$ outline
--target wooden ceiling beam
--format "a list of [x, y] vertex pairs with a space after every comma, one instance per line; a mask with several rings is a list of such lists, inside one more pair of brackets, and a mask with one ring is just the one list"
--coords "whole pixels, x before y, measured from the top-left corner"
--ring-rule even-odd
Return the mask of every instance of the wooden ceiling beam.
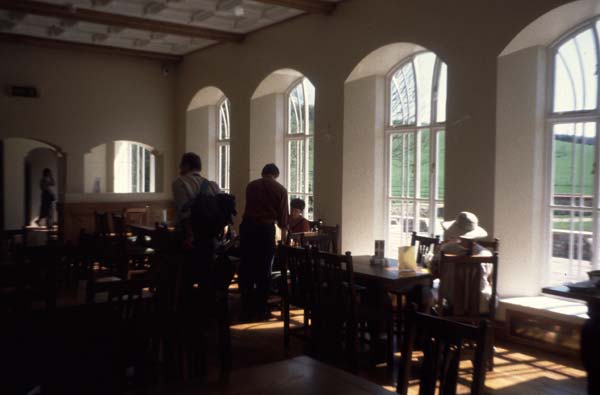
[[136, 50], [110, 46], [90, 44], [52, 39], [8, 33], [0, 33], [0, 42], [13, 43], [52, 48], [78, 50], [83, 50], [106, 54], [132, 56], [155, 60], [170, 63], [178, 63], [182, 60], [182, 56], [141, 50]]
[[335, 9], [338, 3], [320, 0], [256, 0], [258, 2], [290, 8], [301, 10], [310, 13], [327, 14], [331, 14]]
[[141, 30], [175, 35], [187, 37], [194, 37], [218, 41], [240, 41], [244, 38], [243, 34], [229, 32], [218, 30], [170, 22], [156, 20], [104, 12], [94, 10], [27, 0], [0, 0], [0, 9], [59, 18], [90, 22], [105, 25], [122, 27]]

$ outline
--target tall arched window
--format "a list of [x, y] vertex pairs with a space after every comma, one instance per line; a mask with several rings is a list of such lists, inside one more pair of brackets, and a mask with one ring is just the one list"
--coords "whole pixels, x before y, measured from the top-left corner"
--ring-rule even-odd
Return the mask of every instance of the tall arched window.
[[294, 85], [288, 94], [287, 129], [285, 135], [285, 146], [286, 170], [285, 179], [290, 198], [300, 198], [304, 200], [307, 208], [305, 215], [308, 219], [313, 219], [314, 209], [313, 186], [314, 162], [314, 128], [315, 88], [307, 78], [303, 77]]
[[553, 60], [553, 72], [551, 76], [552, 95], [549, 107], [548, 126], [549, 144], [551, 148], [548, 189], [549, 237], [551, 252], [549, 282], [554, 283], [587, 278], [587, 271], [598, 267], [599, 255], [598, 224], [600, 205], [598, 186], [599, 182], [597, 169], [598, 151], [597, 129], [600, 119], [600, 110], [598, 102], [598, 57], [600, 21], [595, 19], [567, 35], [552, 48]]
[[386, 134], [387, 202], [387, 220], [386, 232], [389, 256], [396, 256], [398, 246], [408, 244], [413, 231], [430, 234], [441, 234], [440, 223], [443, 217], [444, 205], [444, 170], [447, 67], [433, 52], [422, 52], [405, 59], [393, 69], [389, 77], [388, 92], [388, 110]]
[[218, 107], [218, 124], [217, 147], [217, 177], [219, 186], [223, 191], [228, 192], [230, 191], [230, 103], [227, 98], [223, 98]]

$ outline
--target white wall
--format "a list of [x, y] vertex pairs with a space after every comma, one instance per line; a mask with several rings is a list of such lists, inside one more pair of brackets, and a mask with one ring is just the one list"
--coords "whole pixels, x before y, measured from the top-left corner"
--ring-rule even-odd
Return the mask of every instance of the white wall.
[[88, 153], [84, 154], [84, 193], [94, 193], [96, 179], [99, 179], [100, 192], [107, 192], [107, 144], [102, 144], [91, 149]]
[[[4, 230], [11, 230], [20, 229], [26, 224], [25, 211], [25, 159], [28, 153], [37, 148], [53, 148], [45, 144], [31, 139], [13, 138], [3, 139], [4, 155], [4, 161], [3, 165], [4, 177]], [[39, 180], [39, 175], [32, 174], [32, 177]], [[39, 188], [32, 190], [32, 193], [39, 193]], [[32, 207], [32, 213], [35, 213], [36, 207]]]
[[[164, 175], [175, 175], [173, 148], [175, 139], [174, 131], [174, 72], [165, 77], [161, 72], [161, 63], [157, 61], [115, 55], [92, 53], [87, 51], [43, 48], [26, 45], [0, 43], [0, 85], [33, 85], [37, 87], [41, 96], [37, 99], [16, 98], [0, 94], [0, 138], [13, 137], [27, 137], [51, 143], [66, 153], [67, 193], [84, 193], [84, 155], [98, 145], [118, 140], [136, 141], [149, 145], [164, 154]], [[159, 190], [169, 191], [172, 176], [162, 178], [164, 185]]]
[[285, 110], [285, 102], [286, 98], [283, 93], [272, 93], [251, 100], [250, 131], [251, 136], [249, 149], [250, 155], [250, 168], [249, 179], [255, 179], [261, 176], [262, 168], [268, 163], [274, 163], [279, 167], [282, 174], [285, 174], [284, 168], [284, 150]]
[[218, 109], [216, 105], [206, 105], [187, 111], [186, 118], [186, 137], [185, 152], [196, 152], [201, 158], [203, 167], [202, 174], [212, 180], [216, 180], [217, 174], [217, 169], [216, 142], [218, 123]]
[[543, 239], [544, 203], [543, 191], [545, 178], [544, 167], [544, 159], [545, 131], [544, 127], [546, 78], [546, 49], [541, 47], [532, 47], [499, 58], [498, 77], [498, 111], [496, 145], [495, 180], [495, 223], [493, 235], [501, 240], [501, 256], [499, 272], [499, 292], [501, 296], [526, 295], [537, 295], [540, 291], [543, 272], [546, 268], [544, 251], [547, 247]]
[[344, 108], [344, 121], [343, 170], [345, 176], [343, 181], [342, 200], [342, 216], [344, 223], [342, 230], [342, 250], [351, 250], [354, 255], [372, 254], [374, 250], [374, 240], [384, 239], [385, 224], [384, 219], [385, 198], [384, 179], [384, 115], [385, 79], [381, 76], [371, 76], [345, 83]]

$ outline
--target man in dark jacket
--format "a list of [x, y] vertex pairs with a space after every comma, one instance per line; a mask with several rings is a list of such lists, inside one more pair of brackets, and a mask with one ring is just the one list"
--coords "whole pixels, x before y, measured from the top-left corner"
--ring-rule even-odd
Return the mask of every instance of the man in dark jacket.
[[282, 240], [286, 239], [289, 210], [288, 209], [288, 194], [286, 188], [276, 181], [280, 174], [279, 170], [275, 164], [267, 164], [262, 171], [262, 177], [249, 183], [246, 189], [246, 200], [245, 211], [240, 229], [242, 256], [240, 271], [240, 288], [242, 295], [242, 320], [250, 320], [253, 316], [259, 319], [265, 319], [269, 317], [267, 306], [267, 301], [271, 275], [271, 268], [275, 250], [275, 224], [282, 230]]

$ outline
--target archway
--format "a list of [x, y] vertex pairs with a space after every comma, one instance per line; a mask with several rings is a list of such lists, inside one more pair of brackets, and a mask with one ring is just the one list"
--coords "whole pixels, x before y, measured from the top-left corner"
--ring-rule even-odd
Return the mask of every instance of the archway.
[[230, 188], [230, 147], [231, 127], [230, 118], [231, 104], [223, 91], [216, 87], [210, 86], [198, 91], [188, 106], [186, 114], [186, 128], [185, 151], [198, 153], [203, 161], [203, 173], [210, 179], [216, 180], [221, 188], [227, 192]]
[[316, 91], [314, 86], [308, 78], [298, 71], [291, 69], [281, 69], [273, 72], [263, 79], [254, 92], [251, 99], [250, 148], [250, 179], [259, 177], [262, 167], [267, 163], [276, 163], [282, 170], [281, 182], [287, 187], [290, 198], [300, 198], [306, 202], [305, 216], [312, 220], [314, 213], [314, 144], [315, 99]]
[[362, 254], [371, 254], [373, 250], [372, 240], [387, 240], [386, 255], [396, 257], [398, 246], [409, 244], [411, 232], [439, 234], [444, 205], [444, 174], [446, 91], [447, 69], [445, 63], [432, 52], [419, 45], [411, 43], [393, 43], [374, 50], [360, 61], [346, 79], [344, 89], [344, 117], [342, 233], [343, 249]]
[[[57, 199], [61, 200], [64, 193], [65, 168], [64, 161], [64, 154], [57, 148], [47, 143], [32, 139], [24, 138], [8, 138], [1, 141], [1, 165], [2, 170], [0, 173], [2, 193], [2, 222], [4, 231], [15, 231], [23, 229], [23, 227], [32, 225], [39, 215], [40, 197], [40, 180], [43, 169], [48, 168], [52, 171], [55, 180], [54, 193]], [[58, 219], [54, 210], [54, 221]]]
[[161, 153], [150, 146], [141, 142], [118, 140], [93, 147], [89, 152], [84, 154], [83, 162], [84, 186], [84, 193], [150, 193], [161, 192], [162, 183], [162, 165], [163, 159]]
[[[588, 109], [596, 108], [598, 81], [596, 73], [597, 53], [595, 39], [597, 32], [596, 22], [600, 16], [600, 0], [580, 0], [559, 7], [541, 16], [519, 32], [498, 56], [498, 82], [495, 181], [495, 222], [494, 235], [502, 240], [503, 270], [499, 272], [499, 292], [504, 295], [538, 295], [542, 286], [568, 280], [574, 281], [586, 278], [586, 267], [591, 268], [598, 249], [597, 233], [592, 230], [594, 213], [589, 203], [593, 198], [593, 160], [596, 137], [595, 126], [589, 131], [589, 123], [598, 124]], [[576, 106], [568, 105], [575, 91], [583, 98]], [[574, 159], [588, 157], [580, 163]], [[577, 186], [581, 178], [585, 187]]]

